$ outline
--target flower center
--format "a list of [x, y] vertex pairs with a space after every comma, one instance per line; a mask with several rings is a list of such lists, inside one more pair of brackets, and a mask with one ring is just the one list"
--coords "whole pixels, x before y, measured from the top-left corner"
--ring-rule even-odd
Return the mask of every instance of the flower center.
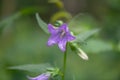
[[66, 34], [64, 30], [62, 30], [61, 33], [60, 38], [63, 38], [65, 35]]

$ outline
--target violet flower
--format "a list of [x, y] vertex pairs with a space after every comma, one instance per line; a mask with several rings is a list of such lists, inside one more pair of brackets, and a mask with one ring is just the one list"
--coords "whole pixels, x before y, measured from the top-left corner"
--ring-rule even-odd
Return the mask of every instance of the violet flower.
[[55, 27], [51, 24], [48, 24], [48, 29], [51, 35], [48, 41], [47, 45], [50, 46], [55, 45], [53, 44], [58, 44], [58, 47], [64, 52], [66, 49], [66, 43], [75, 39], [75, 37], [71, 35], [69, 29], [68, 30], [68, 25], [65, 23], [63, 24], [59, 27]]
[[50, 73], [44, 73], [36, 77], [28, 77], [29, 80], [49, 80], [50, 76]]

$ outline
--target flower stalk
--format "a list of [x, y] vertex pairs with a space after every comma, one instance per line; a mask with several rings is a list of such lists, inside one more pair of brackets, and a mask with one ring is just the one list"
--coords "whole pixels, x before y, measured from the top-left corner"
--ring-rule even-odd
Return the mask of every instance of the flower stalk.
[[65, 80], [65, 76], [66, 68], [67, 56], [67, 50], [68, 46], [67, 48], [68, 42], [66, 46], [66, 52], [65, 50], [64, 54], [63, 67], [63, 73], [62, 80]]

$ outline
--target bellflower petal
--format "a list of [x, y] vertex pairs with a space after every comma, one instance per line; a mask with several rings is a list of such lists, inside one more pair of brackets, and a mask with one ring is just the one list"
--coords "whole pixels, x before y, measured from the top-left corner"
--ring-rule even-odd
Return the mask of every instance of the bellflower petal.
[[67, 43], [66, 39], [63, 39], [59, 41], [58, 46], [63, 52], [66, 50], [66, 43]]
[[67, 40], [70, 41], [74, 40], [76, 38], [70, 34], [67, 35]]
[[48, 24], [48, 31], [52, 34], [56, 33], [57, 29], [54, 28], [56, 27], [52, 26], [54, 25]]
[[50, 76], [50, 74], [48, 73], [44, 73], [36, 77], [35, 77], [31, 78], [33, 77], [28, 77], [29, 80], [49, 80]]
[[51, 34], [50, 38], [48, 40], [47, 45], [50, 46], [55, 45], [53, 44], [58, 44], [58, 47], [64, 52], [66, 49], [66, 43], [69, 41], [71, 41], [75, 39], [75, 37], [71, 35], [69, 29], [68, 30], [68, 25], [65, 23], [60, 26], [61, 27], [55, 28], [53, 25], [49, 24], [48, 25], [48, 29]]
[[51, 35], [49, 39], [48, 38], [48, 42], [47, 45], [50, 46], [51, 46], [58, 43], [59, 39], [59, 35]]
[[62, 27], [59, 27], [59, 30], [64, 30], [65, 32], [69, 32], [69, 31], [68, 27], [66, 23], [65, 23], [60, 26]]

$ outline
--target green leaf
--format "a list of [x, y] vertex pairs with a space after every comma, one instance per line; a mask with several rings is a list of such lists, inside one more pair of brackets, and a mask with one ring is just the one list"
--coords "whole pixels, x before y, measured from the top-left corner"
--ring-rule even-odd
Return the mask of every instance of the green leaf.
[[74, 74], [73, 76], [73, 80], [76, 80], [76, 78]]
[[61, 0], [48, 0], [48, 2], [53, 3], [59, 2]]
[[111, 45], [109, 42], [107, 42], [102, 40], [96, 39], [90, 39], [92, 40], [88, 40], [87, 45], [83, 46], [82, 46], [84, 50], [88, 53], [100, 53], [104, 51], [109, 51], [113, 49], [112, 43]]
[[59, 68], [48, 68], [47, 71], [50, 72], [53, 77], [61, 73]]
[[35, 15], [38, 23], [42, 30], [48, 34], [49, 34], [48, 30], [47, 25], [40, 17], [38, 13], [35, 14], [37, 15]]
[[74, 17], [69, 21], [68, 25], [70, 28], [70, 30], [76, 33], [79, 33], [90, 29], [94, 27], [97, 27], [98, 25], [98, 24], [94, 18], [94, 17], [88, 14], [80, 14], [82, 13], [79, 14]]
[[9, 69], [20, 70], [31, 72], [38, 73], [44, 72], [48, 69], [46, 68], [50, 68], [51, 66], [51, 65], [47, 63], [45, 64], [31, 64], [21, 65], [17, 66], [9, 67]]
[[42, 9], [45, 8], [46, 10], [46, 7], [40, 7], [42, 8], [36, 7], [30, 7], [23, 9], [18, 12], [17, 12], [10, 16], [0, 21], [0, 28], [7, 25], [7, 26], [10, 25], [12, 25], [10, 24], [16, 22], [14, 21], [21, 17], [23, 16], [27, 16], [28, 15], [33, 14], [42, 10], [44, 12], [46, 12]]
[[90, 30], [86, 32], [81, 33], [76, 36], [76, 38], [75, 42], [83, 42], [92, 36], [100, 30], [101, 29], [92, 29], [94, 30]]
[[52, 16], [50, 20], [51, 22], [55, 22], [57, 20], [63, 19], [63, 18], [67, 20], [71, 19], [72, 15], [71, 17], [71, 14], [65, 11], [60, 11], [58, 12], [57, 12]]
[[120, 51], [120, 41], [118, 44], [118, 51]]
[[64, 6], [62, 1], [60, 0], [48, 0], [49, 3], [53, 3], [57, 5], [59, 7], [57, 8], [64, 9]]
[[21, 13], [19, 12], [5, 19], [0, 22], [0, 28], [3, 26], [11, 24], [13, 22], [21, 16]]

